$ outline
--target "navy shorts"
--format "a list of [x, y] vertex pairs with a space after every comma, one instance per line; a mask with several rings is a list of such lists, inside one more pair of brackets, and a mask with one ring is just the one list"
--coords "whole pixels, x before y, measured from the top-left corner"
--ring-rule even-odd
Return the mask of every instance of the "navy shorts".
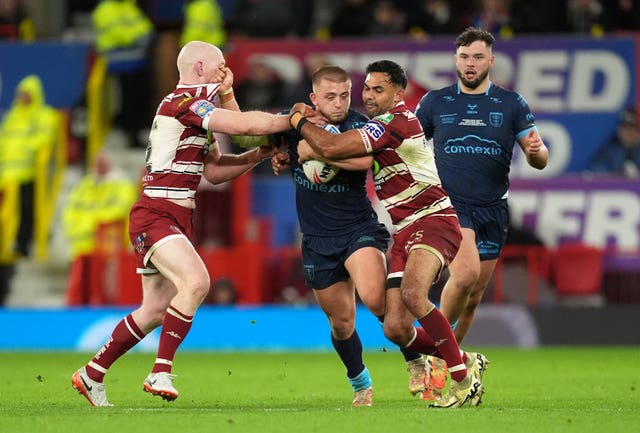
[[304, 235], [302, 241], [302, 260], [305, 277], [305, 282], [308, 287], [315, 289], [324, 289], [338, 282], [348, 279], [349, 275], [344, 265], [348, 257], [360, 248], [369, 247], [374, 247], [385, 253], [387, 248], [390, 237], [386, 228], [382, 223], [371, 222], [359, 226], [349, 234], [337, 237]]
[[490, 260], [497, 259], [506, 240], [509, 217], [508, 205], [506, 200], [503, 200], [496, 205], [490, 206], [472, 206], [460, 203], [454, 203], [455, 208], [462, 228], [466, 228], [474, 230], [476, 237], [476, 242], [479, 255], [481, 260]]

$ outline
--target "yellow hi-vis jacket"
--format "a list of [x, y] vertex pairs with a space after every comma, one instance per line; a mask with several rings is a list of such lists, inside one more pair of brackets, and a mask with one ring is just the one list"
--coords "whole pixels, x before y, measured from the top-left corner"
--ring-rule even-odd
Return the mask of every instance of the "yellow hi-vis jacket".
[[150, 37], [153, 32], [153, 26], [151, 22], [137, 5], [135, 0], [101, 0], [92, 13], [92, 20], [96, 34], [96, 45], [98, 52], [105, 53], [110, 51], [132, 47], [141, 41]]
[[94, 174], [88, 174], [70, 192], [67, 204], [63, 210], [62, 216], [64, 232], [70, 244], [72, 258], [94, 252], [96, 248], [96, 236], [98, 227], [102, 224], [118, 221], [124, 221], [125, 231], [119, 239], [123, 242], [125, 238], [129, 212], [132, 205], [138, 197], [138, 187], [126, 178], [109, 175], [99, 182]]
[[191, 41], [197, 40], [210, 43], [222, 49], [226, 43], [226, 33], [222, 11], [218, 4], [215, 0], [195, 0], [187, 2], [184, 8], [184, 23], [180, 43], [182, 47]]
[[[0, 125], [0, 181], [14, 181], [18, 183], [26, 183], [34, 181], [36, 174], [36, 163], [40, 153], [48, 156], [49, 152], [41, 152], [52, 148], [59, 136], [62, 125], [62, 115], [56, 110], [46, 104], [41, 81], [36, 75], [29, 75], [20, 81], [16, 89], [14, 102]], [[22, 101], [18, 96], [22, 92], [27, 93], [30, 99], [28, 103]]]

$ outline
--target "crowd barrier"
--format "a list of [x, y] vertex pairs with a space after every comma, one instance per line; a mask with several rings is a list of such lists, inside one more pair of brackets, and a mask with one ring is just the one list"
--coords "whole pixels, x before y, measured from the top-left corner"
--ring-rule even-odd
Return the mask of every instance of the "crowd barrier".
[[[550, 345], [640, 345], [640, 335], [637, 331], [638, 306], [609, 306], [602, 308], [528, 308], [520, 304], [506, 303], [501, 305], [484, 304], [479, 307], [473, 326], [465, 339], [465, 347], [492, 346], [505, 346], [526, 348]], [[180, 347], [183, 351], [332, 351], [329, 326], [324, 314], [318, 306], [269, 305], [265, 306], [234, 306], [230, 307], [204, 306], [197, 311], [190, 333]], [[116, 324], [132, 310], [121, 307], [90, 307], [85, 308], [27, 309], [0, 309], [0, 328], [5, 330], [0, 336], [0, 351], [72, 351], [93, 353], [104, 344]], [[386, 339], [376, 318], [361, 305], [357, 309], [356, 325], [365, 350], [398, 352], [398, 359], [402, 359], [398, 348]], [[157, 348], [159, 329], [147, 336], [136, 346], [135, 351], [155, 352]]]

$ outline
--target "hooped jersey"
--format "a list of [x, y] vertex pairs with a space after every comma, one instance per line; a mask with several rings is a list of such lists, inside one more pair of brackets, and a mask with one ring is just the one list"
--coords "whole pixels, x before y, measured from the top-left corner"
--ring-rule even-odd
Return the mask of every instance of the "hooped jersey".
[[416, 113], [427, 138], [433, 138], [437, 166], [444, 187], [456, 205], [460, 202], [473, 205], [493, 205], [506, 198], [509, 186], [509, 174], [514, 145], [517, 139], [527, 134], [530, 129], [534, 127], [534, 118], [525, 99], [516, 92], [509, 91], [491, 83], [483, 94], [462, 94], [458, 83], [442, 89], [428, 92], [421, 100]]
[[143, 193], [149, 197], [173, 199], [194, 199], [203, 172], [205, 155], [216, 145], [215, 138], [205, 128], [211, 115], [216, 109], [213, 101], [219, 89], [219, 84], [188, 86], [180, 85], [171, 93], [165, 97], [158, 107], [152, 126], [146, 151], [146, 173], [143, 177]]
[[406, 106], [403, 101], [389, 111], [372, 119], [359, 130], [368, 153], [372, 153], [375, 159], [373, 176], [377, 195], [387, 210], [395, 226], [400, 230], [423, 217], [435, 214], [455, 215], [449, 198], [440, 185], [440, 181], [436, 167], [431, 143], [426, 141], [423, 131], [416, 117]]

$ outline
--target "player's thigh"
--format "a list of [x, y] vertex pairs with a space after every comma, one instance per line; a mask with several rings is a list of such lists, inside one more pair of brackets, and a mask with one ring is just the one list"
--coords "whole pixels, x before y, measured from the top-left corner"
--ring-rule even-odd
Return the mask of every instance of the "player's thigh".
[[469, 228], [461, 228], [462, 240], [458, 251], [455, 257], [448, 267], [450, 276], [449, 278], [455, 281], [458, 285], [467, 286], [473, 285], [478, 279], [480, 275], [480, 260], [476, 243], [476, 239], [475, 232]]
[[351, 323], [352, 327], [355, 318], [356, 310], [355, 292], [352, 282], [348, 280], [337, 282], [323, 289], [312, 289], [318, 304], [332, 324], [332, 326], [340, 326], [340, 324], [347, 324]]
[[179, 236], [168, 240], [156, 248], [150, 259], [153, 264], [165, 278], [172, 282], [179, 291], [185, 289], [199, 289], [208, 288], [210, 284], [209, 274], [203, 261], [187, 238], [183, 236]]
[[350, 255], [345, 262], [345, 266], [354, 283], [359, 296], [363, 303], [374, 315], [378, 316], [384, 314], [385, 294], [385, 289], [387, 272], [386, 267], [386, 258], [383, 252], [374, 247], [365, 247], [359, 249]]
[[407, 259], [402, 280], [402, 290], [423, 291], [426, 293], [437, 276], [440, 272], [443, 266], [441, 259], [431, 250], [426, 248], [415, 248], [410, 251]]

